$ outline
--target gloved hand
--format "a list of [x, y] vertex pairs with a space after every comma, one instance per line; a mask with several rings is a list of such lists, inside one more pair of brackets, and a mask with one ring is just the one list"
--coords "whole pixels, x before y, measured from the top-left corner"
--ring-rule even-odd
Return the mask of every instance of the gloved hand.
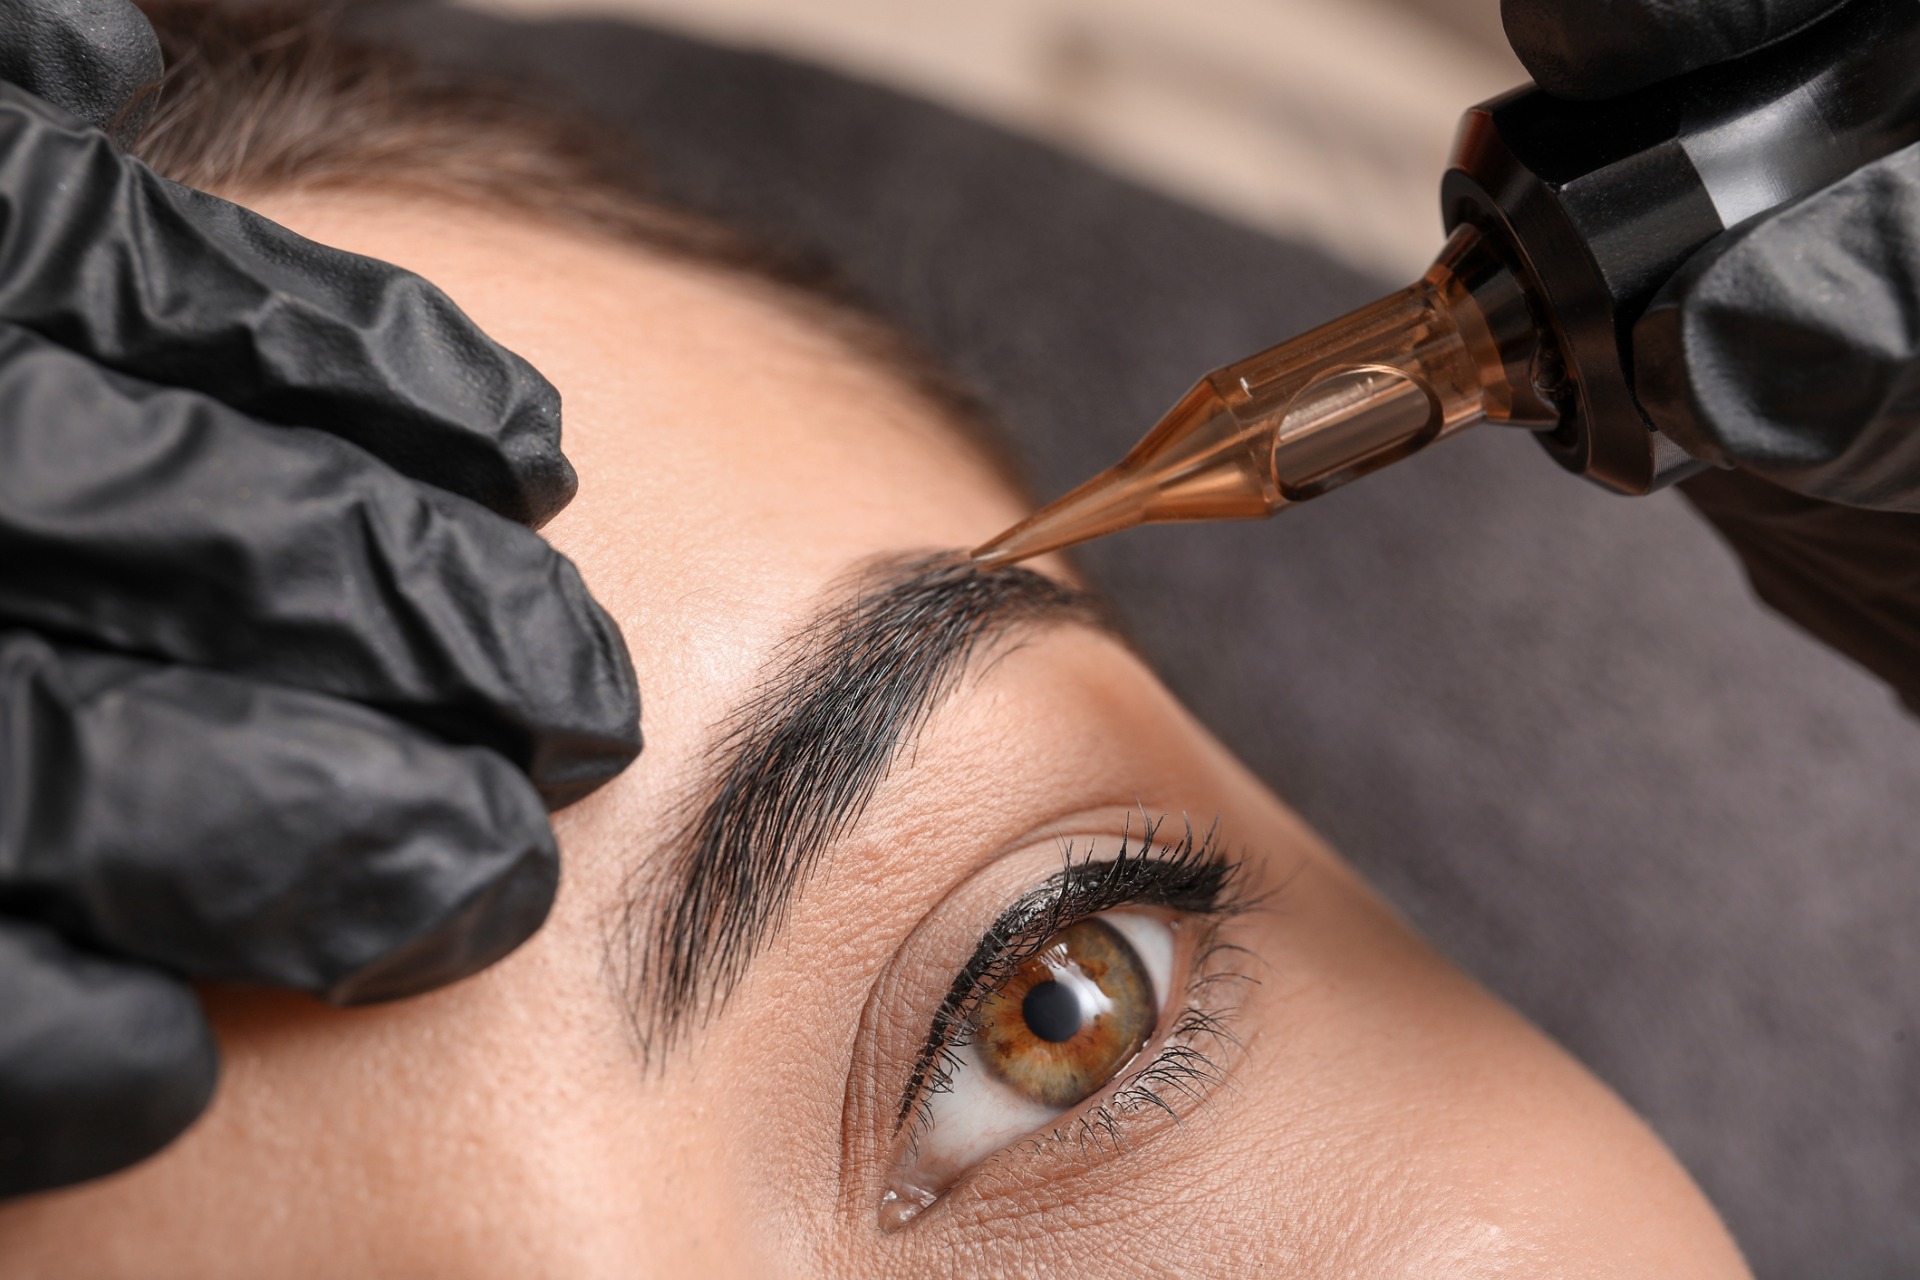
[[[1681, 489], [1733, 545], [1762, 597], [1820, 638], [1887, 680], [1920, 712], [1920, 318], [1920, 144], [1878, 159], [1822, 191], [1732, 228], [1700, 250], [1658, 294], [1634, 332], [1635, 391], [1653, 422], [1691, 454], [1728, 471], [1683, 482]], [[1840, 7], [1835, 0], [1748, 0], [1734, 6], [1707, 0], [1502, 0], [1509, 40], [1538, 85], [1563, 97], [1606, 98], [1752, 51]]]
[[[0, 85], [0, 1196], [102, 1175], [160, 1148], [205, 1106], [217, 1075], [213, 1043], [188, 979], [273, 984], [347, 1003], [402, 997], [469, 975], [512, 949], [542, 923], [558, 878], [547, 812], [606, 782], [639, 751], [637, 692], [621, 637], [568, 562], [530, 531], [569, 500], [575, 479], [559, 448], [558, 395], [530, 366], [484, 337], [439, 291], [398, 269], [315, 245], [228, 203], [170, 184], [115, 151], [104, 133], [13, 85]], [[0, 67], [104, 124], [159, 64], [152, 30], [126, 0], [6, 0], [0, 4]]]

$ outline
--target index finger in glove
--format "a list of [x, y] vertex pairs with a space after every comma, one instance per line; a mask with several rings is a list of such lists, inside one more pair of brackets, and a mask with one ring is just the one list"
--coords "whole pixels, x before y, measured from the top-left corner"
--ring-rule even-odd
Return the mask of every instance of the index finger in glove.
[[1509, 43], [1536, 83], [1549, 92], [1569, 98], [1592, 99], [1611, 97], [1696, 69], [1737, 58], [1785, 36], [1839, 7], [1844, 0], [1634, 0], [1501, 0], [1501, 14]]
[[154, 970], [78, 950], [49, 929], [0, 916], [0, 1085], [0, 1199], [87, 1180], [117, 1170], [158, 1151], [191, 1123], [211, 1097], [217, 1076], [217, 1053], [196, 996], [184, 982]]
[[104, 953], [132, 957], [193, 978], [258, 983], [303, 990], [342, 1004], [388, 999], [431, 989], [484, 968], [520, 944], [544, 921], [558, 880], [557, 848], [538, 796], [509, 764], [481, 748], [450, 747], [363, 707], [291, 689], [61, 647], [17, 632], [0, 642], [0, 911], [31, 916]]
[[1635, 327], [1635, 393], [1654, 423], [1697, 458], [1755, 473], [1775, 484], [1826, 501], [1880, 509], [1920, 511], [1920, 143], [1874, 162], [1793, 205], [1724, 233], [1697, 254], [1665, 285]]
[[198, 390], [262, 420], [325, 429], [353, 442], [411, 477], [464, 496], [521, 523], [541, 524], [571, 499], [576, 479], [560, 450], [559, 394], [529, 364], [487, 337], [445, 295], [417, 276], [381, 262], [321, 246], [228, 202], [168, 182], [115, 151], [105, 137], [11, 86], [0, 85], [0, 315], [102, 364], [146, 379]]
[[323, 432], [256, 425], [214, 400], [117, 376], [41, 338], [0, 325], [0, 559], [0, 622], [79, 639], [101, 647], [302, 687], [375, 706], [453, 740], [485, 744], [524, 768], [556, 808], [616, 775], [638, 752], [637, 690], [620, 631], [589, 595], [575, 568], [537, 535], [464, 500], [403, 479], [351, 445]]

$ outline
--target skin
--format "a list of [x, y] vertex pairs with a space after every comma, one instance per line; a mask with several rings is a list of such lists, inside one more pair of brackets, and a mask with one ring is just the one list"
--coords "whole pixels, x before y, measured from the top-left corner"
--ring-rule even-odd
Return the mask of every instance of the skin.
[[[1035, 627], [976, 663], [886, 779], [860, 826], [832, 847], [782, 933], [720, 1015], [683, 1046], [643, 1063], [608, 963], [608, 938], [630, 876], [657, 857], [702, 779], [718, 723], [754, 688], [780, 638], [815, 614], [831, 586], [875, 553], [972, 546], [1023, 514], [1023, 502], [922, 402], [751, 282], [519, 219], [419, 198], [348, 192], [245, 198], [302, 233], [420, 270], [561, 386], [581, 495], [547, 530], [624, 628], [646, 697], [646, 754], [616, 783], [556, 817], [567, 875], [545, 931], [493, 970], [428, 997], [347, 1012], [277, 993], [208, 990], [226, 1071], [211, 1112], [161, 1156], [115, 1178], [0, 1208], [0, 1273], [13, 1277], [516, 1277], [852, 1275], [1722, 1277], [1748, 1274], [1707, 1202], [1650, 1132], [1580, 1065], [1424, 946], [1114, 638], [1081, 626]], [[1051, 1142], [994, 1156], [903, 1232], [877, 1230], [894, 1103], [943, 987], [1007, 897], [978, 889], [997, 874], [1020, 891], [1058, 867], [1057, 838], [1111, 836], [1139, 809], [1219, 822], [1265, 905], [1223, 926], [1249, 952], [1227, 1085], [1182, 1108], [1179, 1123], [1143, 1121], [1120, 1151]]]

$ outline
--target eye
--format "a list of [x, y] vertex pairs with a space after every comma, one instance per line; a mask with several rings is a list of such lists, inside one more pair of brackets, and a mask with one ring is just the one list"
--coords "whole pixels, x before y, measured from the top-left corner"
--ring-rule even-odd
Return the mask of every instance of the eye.
[[881, 1206], [883, 1225], [900, 1226], [933, 1201], [974, 1164], [1011, 1143], [1046, 1128], [1119, 1077], [1140, 1056], [1159, 1028], [1171, 986], [1176, 924], [1156, 913], [1119, 909], [1081, 920], [1049, 936], [1003, 980], [979, 998], [947, 1046], [943, 1069], [920, 1100], [920, 1123]]
[[[1253, 954], [1231, 939], [1231, 922], [1261, 899], [1243, 888], [1241, 859], [1224, 851], [1214, 828], [1200, 836], [1183, 819], [1176, 839], [1157, 840], [1162, 820], [1123, 815], [1116, 834], [1037, 842], [1003, 856], [951, 891], [909, 937], [870, 995], [862, 1040], [871, 1046], [874, 1076], [859, 1067], [849, 1081], [849, 1104], [866, 1107], [892, 1062], [903, 1071], [877, 1155], [879, 1226], [888, 1232], [905, 1226], [991, 1159], [1030, 1189], [1045, 1185], [1045, 1166], [1032, 1163], [1051, 1147], [1069, 1152], [1081, 1169], [1126, 1155], [1135, 1143], [1206, 1102], [1240, 1048], [1231, 1028], [1241, 985], [1254, 981], [1237, 962]], [[931, 1010], [924, 1035], [914, 1046], [913, 1009]]]

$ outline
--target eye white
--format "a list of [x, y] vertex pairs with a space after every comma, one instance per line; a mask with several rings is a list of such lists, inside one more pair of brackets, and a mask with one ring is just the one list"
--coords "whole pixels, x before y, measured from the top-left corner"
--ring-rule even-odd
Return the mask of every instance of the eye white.
[[1118, 932], [1128, 942], [1150, 977], [1153, 988], [1156, 1014], [1164, 1012], [1168, 1001], [1174, 954], [1173, 925], [1162, 917], [1137, 911], [1116, 910], [1097, 917]]
[[[882, 1207], [882, 1225], [898, 1227], [931, 1203], [974, 1164], [1022, 1138], [1041, 1130], [1072, 1108], [1052, 1108], [1021, 1094], [996, 1076], [981, 1059], [976, 1045], [967, 1043], [954, 1048], [945, 1089], [928, 1095], [917, 1141], [893, 1179]], [[1131, 947], [1149, 976], [1153, 990], [1156, 1022], [1164, 1015], [1174, 963], [1174, 925], [1158, 915], [1117, 909], [1094, 917], [1113, 928]]]

